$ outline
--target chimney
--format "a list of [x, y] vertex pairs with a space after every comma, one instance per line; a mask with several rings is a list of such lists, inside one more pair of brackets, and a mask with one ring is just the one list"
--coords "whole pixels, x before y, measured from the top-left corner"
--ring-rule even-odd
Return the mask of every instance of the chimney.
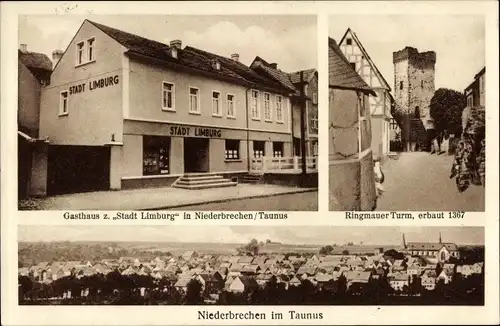
[[234, 53], [232, 54], [231, 55], [231, 59], [237, 62], [239, 62], [239, 55], [238, 53]]
[[277, 63], [270, 63], [270, 67], [274, 69], [277, 69]]
[[170, 42], [170, 46], [178, 49], [181, 49], [182, 43], [182, 41], [180, 40], [173, 40]]
[[27, 53], [28, 52], [27, 48], [27, 44], [20, 44], [19, 50], [24, 53]]
[[61, 58], [63, 54], [63, 51], [61, 50], [54, 50], [52, 53], [52, 60], [53, 64], [52, 68], [54, 69], [54, 68], [57, 64]]

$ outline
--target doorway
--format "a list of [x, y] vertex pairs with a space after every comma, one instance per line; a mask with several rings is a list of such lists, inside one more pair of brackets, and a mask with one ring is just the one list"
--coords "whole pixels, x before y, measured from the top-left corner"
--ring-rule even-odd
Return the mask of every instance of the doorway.
[[199, 138], [184, 138], [184, 170], [186, 173], [195, 172], [209, 172], [209, 139]]

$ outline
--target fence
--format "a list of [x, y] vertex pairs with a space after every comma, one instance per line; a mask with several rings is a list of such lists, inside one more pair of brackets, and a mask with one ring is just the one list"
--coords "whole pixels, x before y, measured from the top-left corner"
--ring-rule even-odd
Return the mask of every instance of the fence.
[[[297, 156], [291, 157], [268, 157], [264, 156], [259, 158], [253, 158], [251, 164], [250, 168], [250, 172], [259, 174], [270, 173], [287, 173], [296, 174], [302, 172], [302, 158]], [[311, 173], [318, 171], [318, 164], [316, 156], [312, 157], [306, 157], [306, 172]]]

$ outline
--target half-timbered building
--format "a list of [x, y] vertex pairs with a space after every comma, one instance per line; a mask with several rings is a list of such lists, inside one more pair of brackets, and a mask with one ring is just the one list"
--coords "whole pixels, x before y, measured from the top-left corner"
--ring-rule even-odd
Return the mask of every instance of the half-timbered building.
[[372, 148], [374, 157], [384, 157], [389, 153], [390, 149], [391, 121], [391, 108], [394, 102], [391, 92], [391, 88], [371, 58], [355, 33], [349, 27], [339, 43], [340, 48], [352, 67], [365, 82], [369, 86], [373, 89], [377, 96], [369, 97], [369, 107], [372, 124]]

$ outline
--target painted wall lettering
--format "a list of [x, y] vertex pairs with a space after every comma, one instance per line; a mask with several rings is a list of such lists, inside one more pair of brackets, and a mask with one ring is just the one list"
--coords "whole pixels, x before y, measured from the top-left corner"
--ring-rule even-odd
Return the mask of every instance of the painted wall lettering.
[[222, 138], [222, 131], [219, 129], [207, 128], [193, 127], [195, 128], [190, 127], [178, 126], [170, 126], [170, 132], [169, 132], [171, 136], [193, 137], [214, 138]]
[[87, 89], [91, 91], [98, 88], [103, 88], [119, 84], [119, 77], [120, 76], [116, 75], [115, 76], [111, 76], [98, 79], [89, 81], [88, 84], [88, 88], [86, 88], [86, 84], [84, 83], [77, 85], [76, 85], [69, 87], [69, 95], [73, 95], [85, 92], [86, 90]]

